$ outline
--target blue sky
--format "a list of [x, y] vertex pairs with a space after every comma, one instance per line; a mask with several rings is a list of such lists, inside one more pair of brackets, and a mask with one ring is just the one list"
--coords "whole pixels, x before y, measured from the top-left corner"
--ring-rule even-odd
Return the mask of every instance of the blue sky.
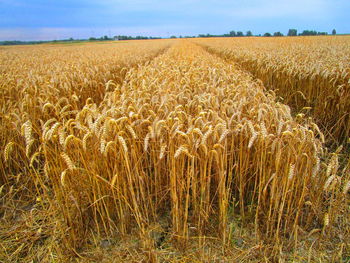
[[350, 12], [350, 0], [246, 0], [218, 0], [178, 0], [174, 1], [148, 0], [61, 0], [0, 0], [0, 40], [45, 40], [69, 38], [87, 38], [91, 36], [98, 37], [105, 35], [141, 35], [166, 37], [172, 35], [197, 35], [201, 33], [222, 34], [232, 30], [245, 32], [250, 29], [254, 34], [280, 31], [285, 34], [289, 28], [295, 28], [299, 30], [308, 29], [331, 32], [334, 27], [340, 33], [350, 33], [350, 21], [348, 17]]

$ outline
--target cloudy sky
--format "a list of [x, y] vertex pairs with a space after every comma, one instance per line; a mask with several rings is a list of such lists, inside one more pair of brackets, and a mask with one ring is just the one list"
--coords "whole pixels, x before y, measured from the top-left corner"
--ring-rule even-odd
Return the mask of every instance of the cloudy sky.
[[172, 1], [156, 0], [6, 0], [0, 0], [0, 40], [46, 40], [70, 38], [80, 38], [121, 35], [141, 35], [166, 37], [172, 35], [197, 35], [202, 33], [221, 34], [232, 30], [245, 32], [250, 29], [254, 34], [280, 31], [285, 34], [289, 28], [295, 28], [300, 31], [307, 29], [330, 32], [334, 28], [340, 33], [350, 33], [350, 19], [348, 18], [350, 10], [350, 0], [218, 0], [178, 0]]

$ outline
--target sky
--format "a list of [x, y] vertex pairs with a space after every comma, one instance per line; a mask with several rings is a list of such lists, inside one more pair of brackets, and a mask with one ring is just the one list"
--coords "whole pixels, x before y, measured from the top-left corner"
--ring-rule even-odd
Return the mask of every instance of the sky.
[[305, 29], [330, 32], [335, 28], [338, 33], [350, 33], [350, 0], [230, 0], [178, 0], [172, 1], [156, 0], [42, 0], [0, 0], [0, 40], [48, 40], [72, 38], [79, 39], [83, 38], [122, 35], [138, 36], [136, 35], [168, 37], [172, 35], [177, 35], [220, 34], [227, 33], [232, 30], [245, 32], [249, 30], [256, 34], [273, 33], [279, 31], [286, 34], [289, 28], [295, 28], [300, 32]]

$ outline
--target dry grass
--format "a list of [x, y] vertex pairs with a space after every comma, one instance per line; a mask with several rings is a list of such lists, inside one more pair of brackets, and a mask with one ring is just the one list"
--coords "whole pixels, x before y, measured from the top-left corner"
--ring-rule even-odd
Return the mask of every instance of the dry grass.
[[[224, 260], [229, 261], [262, 261], [299, 259], [308, 261], [319, 259], [338, 261], [347, 257], [349, 236], [349, 202], [348, 198], [349, 164], [339, 167], [339, 158], [346, 158], [339, 150], [330, 156], [317, 136], [323, 136], [310, 118], [292, 118], [289, 107], [276, 101], [274, 92], [267, 92], [262, 84], [232, 64], [222, 60], [189, 42], [143, 41], [136, 44], [66, 47], [2, 50], [1, 61], [16, 60], [3, 69], [1, 127], [1, 202], [2, 226], [0, 230], [1, 246], [0, 260], [5, 261], [35, 260], [45, 262], [72, 260], [90, 261], [171, 262]], [[45, 67], [32, 57], [32, 51], [49, 62]], [[333, 251], [325, 255], [314, 252], [326, 249]], [[335, 240], [330, 246], [328, 240]]]

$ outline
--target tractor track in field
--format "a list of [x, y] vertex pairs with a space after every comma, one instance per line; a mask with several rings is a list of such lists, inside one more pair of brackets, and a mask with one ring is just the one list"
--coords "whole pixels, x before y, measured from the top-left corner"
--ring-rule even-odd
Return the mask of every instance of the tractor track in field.
[[[242, 71], [250, 75], [253, 79], [261, 81], [266, 89], [267, 90], [271, 90], [275, 92], [279, 101], [287, 105], [291, 108], [291, 112], [294, 118], [300, 113], [304, 113], [306, 112], [302, 110], [306, 107], [314, 108], [314, 103], [304, 101], [304, 103], [299, 105], [299, 104], [292, 100], [286, 101], [284, 96], [279, 91], [278, 87], [272, 83], [267, 83], [260, 77], [258, 73], [254, 73], [250, 67], [246, 66], [242, 63], [231, 57], [232, 56], [228, 57], [212, 48], [198, 43], [193, 43], [202, 48], [207, 52], [217, 57], [230, 64], [234, 65]], [[337, 124], [330, 128], [328, 124], [321, 120], [311, 111], [307, 113], [307, 117], [312, 117], [314, 122], [318, 125], [325, 136], [326, 140], [326, 145], [331, 151], [336, 150], [340, 146], [342, 142], [346, 144], [346, 138], [335, 138], [331, 131]], [[298, 99], [302, 100], [302, 93], [300, 93]], [[350, 147], [349, 145], [347, 151], [350, 152]], [[297, 91], [295, 95], [298, 95]]]

